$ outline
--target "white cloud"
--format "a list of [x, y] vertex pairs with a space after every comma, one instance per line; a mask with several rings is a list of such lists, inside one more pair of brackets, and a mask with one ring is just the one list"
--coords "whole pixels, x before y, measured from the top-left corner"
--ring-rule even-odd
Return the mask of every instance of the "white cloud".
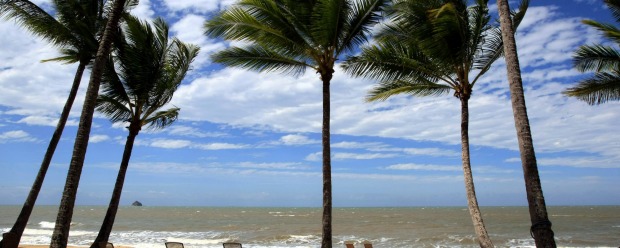
[[410, 163], [408, 164], [398, 164], [392, 165], [385, 167], [385, 169], [392, 170], [413, 170], [434, 171], [462, 171], [462, 168], [459, 166], [452, 166], [438, 165], [418, 164], [414, 164]]
[[411, 155], [418, 155], [433, 156], [454, 157], [461, 156], [461, 153], [456, 151], [444, 149], [436, 148], [374, 148], [368, 150], [373, 151], [379, 151], [402, 152]]
[[236, 149], [240, 149], [249, 148], [249, 146], [244, 144], [240, 144], [222, 143], [210, 143], [206, 144], [193, 144], [192, 147], [205, 150], [219, 150]]
[[169, 149], [175, 149], [186, 148], [192, 145], [192, 142], [187, 140], [169, 139], [157, 139], [150, 142], [150, 146], [155, 147]]
[[333, 148], [354, 149], [367, 149], [373, 151], [378, 151], [381, 149], [386, 149], [384, 148], [388, 146], [386, 144], [379, 142], [340, 142], [331, 144], [332, 149]]
[[187, 148], [207, 150], [218, 150], [239, 149], [250, 148], [251, 146], [244, 144], [218, 143], [201, 143], [193, 142], [189, 140], [175, 139], [155, 139], [149, 141], [149, 140], [137, 142], [138, 145], [143, 145], [167, 149], [180, 149]]
[[557, 158], [538, 158], [537, 160], [538, 164], [545, 166], [564, 166], [580, 168], [612, 168], [619, 169], [620, 165], [619, 161], [617, 157], [613, 159], [600, 157], [561, 157]]
[[14, 131], [7, 131], [3, 133], [0, 133], [0, 143], [17, 142], [35, 142], [38, 140], [37, 139], [33, 137], [28, 133], [24, 131], [20, 130], [16, 130]]
[[89, 142], [92, 143], [97, 143], [105, 141], [110, 139], [111, 138], [107, 135], [91, 135], [89, 138]]
[[[34, 125], [49, 126], [56, 127], [59, 119], [46, 116], [27, 116], [16, 122], [19, 123], [23, 123], [29, 125]], [[69, 126], [76, 126], [78, 125], [78, 121], [74, 120], [67, 120], [66, 124], [64, 125]]]
[[322, 152], [315, 152], [317, 153], [312, 153], [306, 156], [305, 159], [307, 161], [321, 161], [322, 159]]
[[[336, 152], [332, 154], [332, 160], [366, 160], [386, 158], [390, 158], [397, 157], [399, 154], [387, 153], [346, 153]], [[316, 152], [318, 153], [313, 153], [306, 156], [305, 160], [310, 161], [322, 161], [322, 152]]]
[[303, 135], [293, 134], [289, 134], [291, 135], [286, 135], [281, 137], [278, 143], [282, 143], [280, 144], [295, 146], [313, 144], [320, 144], [322, 140], [319, 140], [311, 139]]
[[[48, 116], [52, 113], [57, 113], [63, 108], [77, 68], [77, 64], [67, 65], [53, 62], [41, 63], [40, 60], [58, 57], [57, 49], [19, 27], [14, 21], [0, 21], [0, 33], [12, 35], [0, 35], [0, 42], [2, 46], [0, 54], [0, 85], [4, 90], [0, 91], [0, 105], [7, 107], [6, 114], [41, 116]], [[84, 85], [82, 83], [76, 99], [83, 99]], [[76, 100], [73, 107], [75, 111], [81, 109], [81, 102]], [[85, 72], [84, 78], [88, 77], [89, 73]], [[80, 115], [77, 111], [71, 116]]]
[[264, 169], [290, 170], [308, 169], [308, 166], [305, 166], [300, 163], [261, 163], [247, 162], [243, 162], [236, 165], [234, 166], [236, 167], [243, 168]]
[[194, 137], [198, 137], [202, 138], [209, 137], [221, 137], [229, 135], [223, 132], [204, 132], [197, 128], [188, 126], [178, 125], [174, 125], [170, 127], [165, 128], [169, 135], [173, 135], [185, 136]]
[[155, 14], [154, 10], [152, 9], [150, 0], [140, 0], [138, 6], [131, 10], [131, 14], [141, 19], [148, 20], [148, 19], [152, 19]]
[[164, 0], [164, 2], [168, 8], [174, 11], [183, 11], [187, 12], [189, 11], [196, 12], [204, 14], [208, 12], [215, 11], [230, 5], [237, 1], [235, 0]]

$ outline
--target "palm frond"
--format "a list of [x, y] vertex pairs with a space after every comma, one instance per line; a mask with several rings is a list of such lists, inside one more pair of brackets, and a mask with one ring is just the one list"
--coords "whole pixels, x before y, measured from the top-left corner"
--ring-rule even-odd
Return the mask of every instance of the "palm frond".
[[291, 39], [297, 37], [297, 35], [285, 34], [281, 30], [273, 28], [271, 25], [265, 25], [268, 23], [276, 27], [286, 25], [269, 11], [273, 11], [272, 9], [260, 8], [255, 5], [252, 9], [248, 6], [239, 6], [233, 5], [223, 12], [204, 23], [205, 35], [214, 38], [222, 38], [228, 40], [253, 41], [262, 40], [267, 40], [294, 47], [295, 42]]
[[54, 17], [49, 14], [35, 4], [30, 1], [24, 0], [0, 0], [0, 16], [7, 20], [13, 20], [18, 24], [22, 26], [34, 34], [46, 40], [56, 46], [62, 47], [74, 44], [74, 40], [70, 30], [57, 21]]
[[604, 103], [608, 101], [616, 101], [620, 100], [620, 71], [615, 70], [611, 73], [605, 72], [597, 73], [591, 78], [579, 82], [577, 86], [569, 88], [563, 92], [565, 95], [578, 98], [578, 99], [586, 102], [590, 105], [596, 105]]
[[96, 110], [108, 117], [112, 122], [121, 122], [130, 121], [133, 115], [133, 114], [129, 106], [122, 102], [118, 101], [118, 99], [105, 95], [99, 95], [97, 99]]
[[114, 43], [115, 49], [115, 56], [109, 59], [102, 80], [102, 86], [98, 110], [115, 122], [121, 121], [140, 120], [140, 125], [152, 128], [163, 128], [169, 125], [178, 118], [178, 107], [163, 111], [158, 110], [169, 103], [182, 81], [199, 51], [197, 46], [184, 43], [175, 38], [168, 42], [168, 26], [163, 19], [156, 19], [150, 24], [132, 16], [127, 16]]
[[592, 20], [583, 20], [582, 22], [587, 25], [593, 27], [601, 32], [602, 32], [603, 36], [615, 42], [616, 43], [620, 43], [620, 31], [618, 28], [611, 24], [602, 23]]
[[316, 0], [314, 6], [312, 18], [310, 23], [310, 29], [313, 37], [319, 46], [323, 49], [330, 49], [335, 50], [339, 41], [338, 39], [340, 34], [344, 31], [343, 26], [350, 11], [349, 1], [345, 0]]
[[175, 122], [178, 118], [180, 108], [175, 107], [167, 110], [161, 111], [156, 112], [153, 116], [145, 116], [146, 118], [142, 121], [142, 125], [148, 128], [153, 129], [161, 129], [166, 127], [170, 125]]
[[70, 50], [64, 50], [63, 48], [64, 51], [60, 53], [62, 54], [66, 54], [63, 56], [61, 56], [53, 58], [41, 60], [41, 62], [45, 63], [46, 62], [60, 62], [64, 64], [70, 64], [75, 63], [80, 61], [76, 58], [78, 58], [75, 53], [69, 53]]
[[128, 93], [115, 68], [114, 60], [111, 56], [107, 59], [102, 76], [100, 92], [100, 96], [105, 96], [109, 99], [112, 99], [120, 104], [124, 106], [130, 105], [131, 101]]
[[344, 32], [341, 32], [340, 45], [337, 49], [336, 53], [339, 54], [343, 51], [351, 51], [356, 47], [360, 46], [365, 43], [370, 35], [370, 28], [378, 23], [382, 19], [381, 12], [388, 3], [388, 0], [360, 0], [358, 1], [354, 1], [348, 18], [345, 24]]
[[604, 0], [605, 3], [610, 10], [611, 10], [612, 14], [616, 20], [616, 22], [620, 23], [620, 0]]
[[217, 63], [221, 63], [230, 66], [236, 66], [262, 72], [277, 71], [285, 73], [291, 73], [294, 75], [301, 75], [310, 64], [292, 57], [285, 56], [280, 52], [269, 50], [260, 46], [249, 46], [244, 48], [234, 47], [221, 51], [215, 53], [211, 55], [212, 60]]
[[392, 81], [402, 77], [417, 78], [420, 80], [425, 80], [435, 82], [442, 80], [449, 84], [451, 83], [450, 78], [444, 76], [449, 73], [445, 67], [439, 66], [410, 44], [399, 43], [394, 40], [385, 39], [372, 46], [367, 47], [363, 47], [360, 55], [348, 58], [342, 65], [343, 69], [348, 73], [357, 77], [364, 77], [374, 79], [381, 81]]
[[407, 94], [413, 96], [423, 97], [428, 96], [437, 96], [449, 93], [452, 87], [442, 84], [438, 84], [433, 82], [427, 81], [393, 80], [395, 81], [384, 81], [370, 91], [366, 98], [366, 102], [377, 101], [383, 101], [388, 99], [389, 97], [400, 94]]
[[[474, 86], [478, 79], [488, 71], [496, 60], [503, 56], [504, 52], [502, 35], [500, 27], [496, 26], [487, 31], [481, 52], [475, 59], [474, 64], [474, 68], [480, 70], [474, 79], [471, 83]], [[516, 32], [525, 15], [529, 6], [529, 0], [522, 0], [516, 12], [511, 10], [511, 18], [513, 25], [513, 31]]]
[[596, 71], [596, 72], [613, 70], [619, 68], [620, 68], [620, 51], [619, 51], [612, 47], [600, 45], [583, 45], [576, 50], [573, 55], [573, 61], [574, 67], [578, 70], [582, 72], [589, 71]]

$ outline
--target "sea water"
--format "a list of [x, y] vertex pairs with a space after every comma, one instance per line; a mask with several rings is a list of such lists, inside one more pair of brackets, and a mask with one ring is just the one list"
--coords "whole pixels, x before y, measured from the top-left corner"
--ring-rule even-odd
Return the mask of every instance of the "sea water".
[[[170, 241], [183, 242], [187, 248], [221, 248], [223, 242], [233, 241], [242, 243], [244, 248], [318, 248], [321, 242], [321, 208], [279, 208], [195, 207], [121, 207], [118, 211], [110, 241], [116, 245], [124, 245], [140, 248], [164, 247], [164, 243]], [[364, 241], [371, 241], [375, 248], [452, 247], [478, 247], [468, 210], [464, 207], [408, 207], [404, 208], [333, 208], [333, 247], [344, 247], [344, 241], [352, 241], [360, 244]], [[575, 207], [548, 207], [549, 214], [558, 247], [620, 247], [620, 206], [579, 206]], [[534, 242], [529, 233], [530, 222], [527, 207], [481, 207], [486, 227], [496, 247], [534, 247]], [[73, 245], [89, 245], [95, 239], [106, 210], [106, 206], [78, 206], [74, 211], [69, 241]], [[36, 206], [22, 239], [21, 244], [49, 244], [58, 206]], [[17, 216], [22, 206], [0, 206], [0, 231], [7, 233]]]

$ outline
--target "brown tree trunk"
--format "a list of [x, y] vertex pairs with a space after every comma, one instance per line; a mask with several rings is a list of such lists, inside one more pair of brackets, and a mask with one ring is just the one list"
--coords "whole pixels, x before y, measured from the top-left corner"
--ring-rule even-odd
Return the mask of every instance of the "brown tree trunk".
[[54, 230], [51, 239], [50, 248], [66, 248], [68, 240], [69, 231], [80, 178], [87, 149], [94, 111], [104, 66], [109, 53], [115, 30], [116, 31], [126, 0], [115, 0], [112, 7], [112, 11], [109, 16], [108, 21], [97, 52], [85, 98], [74, 146], [73, 153], [58, 213]]
[[127, 138], [122, 159], [116, 181], [109, 205], [98, 235], [91, 246], [91, 248], [99, 248], [99, 244], [102, 242], [108, 242], [109, 236], [110, 236], [118, 209], [126, 174], [132, 151], [135, 139], [139, 132], [140, 125], [138, 120], [137, 124], [132, 124], [129, 128], [130, 132]]
[[[62, 111], [55, 130], [50, 141], [37, 175], [20, 213], [15, 223], [10, 231], [17, 240], [17, 244], [18, 244], [22, 236], [34, 207], [39, 193], [42, 186], [48, 169], [62, 134], [78, 91], [82, 76], [88, 62], [87, 60], [83, 62], [80, 62], [76, 71], [70, 92]], [[0, 248], [17, 248], [17, 246], [10, 246], [0, 241]]]
[[508, 79], [510, 88], [512, 105], [523, 171], [531, 221], [532, 225], [530, 230], [531, 234], [535, 241], [537, 247], [556, 247], [554, 236], [548, 216], [539, 176], [535, 154], [526, 107], [522, 84], [521, 73], [518, 59], [513, 27], [507, 0], [497, 0], [502, 32], [507, 69]]
[[478, 205], [472, 173], [471, 167], [468, 130], [469, 113], [468, 106], [468, 97], [464, 97], [460, 99], [461, 103], [461, 134], [462, 156], [462, 162], [466, 192], [469, 210], [478, 240], [480, 247], [485, 248], [490, 248], [494, 246], [488, 234]]
[[323, 83], [323, 109], [322, 132], [322, 144], [323, 148], [322, 152], [323, 164], [323, 196], [322, 237], [322, 241], [321, 248], [332, 248], [332, 193], [331, 170], [331, 160], [330, 137], [330, 82], [334, 71], [332, 71], [321, 73], [321, 79]]

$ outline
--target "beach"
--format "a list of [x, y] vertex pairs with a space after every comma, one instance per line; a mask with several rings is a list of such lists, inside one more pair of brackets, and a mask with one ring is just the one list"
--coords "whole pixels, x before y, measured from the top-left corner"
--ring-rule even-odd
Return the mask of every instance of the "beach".
[[[164, 248], [164, 242], [183, 242], [186, 248], [221, 248], [224, 242], [241, 242], [243, 247], [260, 248], [320, 248], [321, 234], [321, 208], [210, 207], [120, 207], [110, 239], [115, 247], [136, 248]], [[460, 247], [477, 247], [474, 230], [466, 207], [403, 207], [399, 208], [333, 208], [333, 247], [344, 247], [344, 241], [354, 241], [357, 246], [367, 240], [373, 243], [374, 248]], [[552, 206], [549, 211], [558, 247], [620, 247], [620, 206]], [[527, 207], [482, 207], [481, 210], [490, 236], [497, 247], [534, 247], [534, 242], [529, 233], [529, 216]], [[106, 206], [79, 206], [75, 209], [68, 243], [76, 248], [88, 247], [96, 236], [106, 210]], [[57, 206], [36, 206], [21, 242], [24, 248], [49, 247]], [[20, 206], [0, 206], [0, 231], [5, 232], [9, 230], [19, 210]]]
[[[18, 248], [49, 248], [49, 245], [19, 245]], [[67, 248], [86, 248], [90, 246], [88, 246], [67, 246]], [[133, 248], [130, 246], [113, 246], [116, 248]]]

